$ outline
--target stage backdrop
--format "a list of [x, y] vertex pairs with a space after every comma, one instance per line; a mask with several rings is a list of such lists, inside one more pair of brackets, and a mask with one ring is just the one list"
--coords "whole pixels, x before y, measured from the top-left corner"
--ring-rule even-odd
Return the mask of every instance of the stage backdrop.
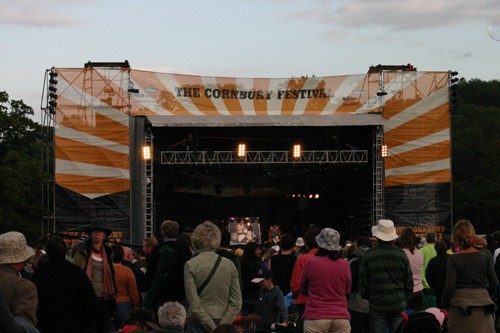
[[[60, 230], [80, 230], [92, 220], [101, 219], [126, 239], [130, 230], [131, 146], [130, 117], [145, 116], [153, 122], [171, 125], [222, 126], [226, 124], [299, 125], [384, 125], [384, 142], [388, 147], [388, 156], [385, 160], [385, 215], [399, 226], [418, 226], [437, 231], [449, 223], [451, 214], [450, 125], [448, 86], [448, 72], [393, 71], [383, 73], [382, 81], [379, 73], [324, 77], [270, 78], [230, 78], [160, 73], [123, 68], [56, 68], [58, 75], [58, 91], [55, 136], [56, 223]], [[382, 84], [387, 95], [377, 96]]]

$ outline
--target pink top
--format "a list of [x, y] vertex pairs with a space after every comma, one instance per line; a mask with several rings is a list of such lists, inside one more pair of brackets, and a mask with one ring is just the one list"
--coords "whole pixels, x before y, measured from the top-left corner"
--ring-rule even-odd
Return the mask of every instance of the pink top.
[[415, 248], [414, 252], [415, 253], [411, 254], [410, 250], [406, 248], [402, 250], [407, 254], [412, 272], [413, 276], [413, 284], [414, 282], [413, 293], [418, 292], [424, 289], [422, 281], [423, 258], [422, 254], [419, 250]]
[[305, 262], [300, 281], [300, 289], [303, 294], [307, 294], [307, 300], [304, 315], [304, 320], [327, 319], [351, 319], [347, 307], [347, 300], [346, 296], [350, 291], [352, 283], [350, 267], [349, 263], [341, 258], [335, 261], [325, 256], [315, 256]]

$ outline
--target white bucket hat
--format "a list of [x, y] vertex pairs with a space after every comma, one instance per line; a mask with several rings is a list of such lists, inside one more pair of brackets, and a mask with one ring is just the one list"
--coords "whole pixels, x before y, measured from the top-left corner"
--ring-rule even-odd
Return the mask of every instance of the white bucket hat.
[[301, 247], [305, 245], [304, 241], [302, 237], [298, 237], [295, 243], [295, 246], [297, 246]]
[[380, 240], [388, 242], [388, 241], [392, 241], [398, 238], [394, 224], [392, 220], [382, 219], [378, 221], [377, 225], [372, 227], [372, 235]]
[[24, 262], [35, 254], [32, 248], [28, 246], [24, 235], [20, 232], [12, 231], [0, 235], [0, 264], [14, 264]]
[[321, 230], [321, 232], [315, 238], [316, 241], [319, 247], [328, 250], [333, 251], [337, 251], [341, 249], [340, 244], [339, 246], [340, 239], [340, 235], [336, 230], [329, 228], [325, 228]]

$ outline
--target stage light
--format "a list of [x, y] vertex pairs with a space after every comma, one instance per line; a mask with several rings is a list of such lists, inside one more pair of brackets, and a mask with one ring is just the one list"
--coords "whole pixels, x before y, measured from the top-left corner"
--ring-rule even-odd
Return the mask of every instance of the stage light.
[[57, 99], [57, 95], [54, 93], [50, 93], [49, 96], [51, 99]]
[[293, 155], [292, 153], [293, 158], [297, 159], [301, 157], [301, 145], [299, 144], [295, 144], [293, 147]]
[[458, 82], [459, 80], [459, 79], [455, 77], [451, 79], [450, 82], [452, 84], [454, 84]]
[[319, 194], [316, 194], [315, 197], [315, 199], [318, 199], [319, 198]]
[[381, 155], [384, 159], [385, 158], [388, 156], [388, 149], [387, 145], [382, 145], [381, 148]]
[[129, 88], [128, 91], [130, 93], [139, 93], [139, 89], [135, 88]]
[[311, 193], [309, 196], [309, 199], [312, 199], [313, 197], [313, 195]]
[[57, 88], [54, 86], [49, 86], [48, 90], [51, 92], [56, 93], [57, 92]]
[[142, 149], [142, 156], [144, 160], [151, 160], [151, 147], [149, 146], [143, 146]]
[[54, 78], [51, 78], [49, 81], [50, 84], [57, 85], [58, 81]]
[[49, 100], [49, 105], [55, 108], [56, 106], [57, 108], [57, 102], [53, 100], [51, 100], [50, 102]]
[[244, 144], [239, 144], [238, 147], [237, 152], [237, 156], [241, 158], [245, 157], [246, 153], [246, 145]]
[[450, 74], [452, 76], [457, 76], [458, 74], [458, 72], [456, 71], [451, 71]]
[[383, 90], [381, 90], [377, 92], [376, 95], [380, 97], [380, 96], [384, 96], [387, 95], [387, 92]]

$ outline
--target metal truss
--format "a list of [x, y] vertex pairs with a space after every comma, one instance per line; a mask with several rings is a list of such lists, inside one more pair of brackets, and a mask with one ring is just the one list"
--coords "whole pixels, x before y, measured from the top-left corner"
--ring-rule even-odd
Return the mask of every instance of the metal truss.
[[372, 219], [372, 225], [375, 225], [378, 221], [384, 217], [384, 200], [385, 202], [384, 193], [384, 163], [383, 159], [381, 155], [381, 148], [383, 144], [383, 128], [380, 126], [378, 126], [374, 134], [373, 151], [373, 184], [372, 188], [373, 190]]
[[181, 165], [194, 164], [198, 165], [215, 164], [295, 164], [350, 163], [368, 163], [368, 150], [319, 150], [317, 151], [303, 151], [300, 158], [294, 158], [291, 152], [287, 151], [248, 151], [244, 157], [238, 157], [236, 151], [161, 151], [161, 164], [166, 165]]
[[[149, 237], [154, 236], [155, 225], [154, 224], [154, 213], [153, 186], [154, 182], [153, 175], [154, 177], [153, 168], [153, 161], [150, 159], [146, 159], [144, 163], [145, 163], [144, 174], [144, 185], [145, 214], [144, 218], [145, 226], [145, 237]], [[148, 147], [153, 147], [153, 143], [154, 137], [152, 133], [150, 128], [148, 128], [145, 133], [144, 142]]]

